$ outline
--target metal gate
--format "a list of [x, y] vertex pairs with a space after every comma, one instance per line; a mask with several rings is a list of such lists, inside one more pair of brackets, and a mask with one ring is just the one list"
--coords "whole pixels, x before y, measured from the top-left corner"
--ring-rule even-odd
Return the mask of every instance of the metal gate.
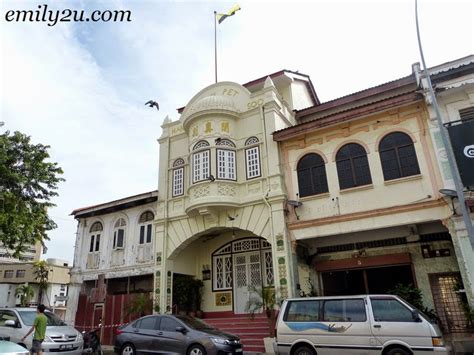
[[441, 274], [429, 274], [431, 288], [436, 311], [443, 329], [447, 333], [453, 333], [466, 332], [468, 325], [463, 303], [463, 294], [458, 291], [458, 290], [463, 288], [461, 278], [459, 273], [445, 273]]

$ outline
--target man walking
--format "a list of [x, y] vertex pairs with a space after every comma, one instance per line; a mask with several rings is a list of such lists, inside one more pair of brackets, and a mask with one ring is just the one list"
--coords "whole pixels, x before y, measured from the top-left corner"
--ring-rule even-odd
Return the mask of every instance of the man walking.
[[44, 340], [46, 331], [47, 323], [47, 318], [44, 313], [46, 307], [42, 304], [37, 306], [37, 315], [34, 321], [33, 325], [26, 335], [22, 339], [23, 342], [27, 336], [34, 330], [32, 345], [31, 350], [30, 348], [30, 353], [33, 354], [43, 355], [41, 345]]

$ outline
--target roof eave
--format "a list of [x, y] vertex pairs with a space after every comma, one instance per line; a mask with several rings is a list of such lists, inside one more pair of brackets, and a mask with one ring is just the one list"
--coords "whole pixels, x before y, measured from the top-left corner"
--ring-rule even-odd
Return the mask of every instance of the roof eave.
[[274, 141], [286, 141], [300, 136], [321, 128], [349, 121], [366, 116], [378, 113], [401, 106], [423, 100], [422, 95], [413, 91], [411, 92], [359, 107], [342, 112], [332, 114], [322, 118], [297, 125], [273, 133], [273, 137]]

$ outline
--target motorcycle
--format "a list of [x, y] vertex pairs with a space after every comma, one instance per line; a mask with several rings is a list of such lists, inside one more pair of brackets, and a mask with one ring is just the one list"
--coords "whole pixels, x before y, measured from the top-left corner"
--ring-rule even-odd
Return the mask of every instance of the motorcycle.
[[84, 342], [83, 353], [84, 354], [94, 354], [103, 355], [103, 352], [101, 347], [100, 338], [98, 334], [100, 331], [100, 324], [99, 327], [95, 329], [88, 331], [83, 331], [82, 333]]

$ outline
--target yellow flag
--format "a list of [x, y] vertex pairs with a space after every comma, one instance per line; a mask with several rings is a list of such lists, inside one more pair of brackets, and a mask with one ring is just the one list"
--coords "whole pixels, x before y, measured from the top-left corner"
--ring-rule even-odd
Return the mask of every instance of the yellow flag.
[[228, 13], [224, 14], [216, 14], [216, 17], [219, 24], [220, 24], [228, 17], [232, 16], [237, 12], [235, 11], [241, 10], [240, 6], [239, 5], [235, 5]]

